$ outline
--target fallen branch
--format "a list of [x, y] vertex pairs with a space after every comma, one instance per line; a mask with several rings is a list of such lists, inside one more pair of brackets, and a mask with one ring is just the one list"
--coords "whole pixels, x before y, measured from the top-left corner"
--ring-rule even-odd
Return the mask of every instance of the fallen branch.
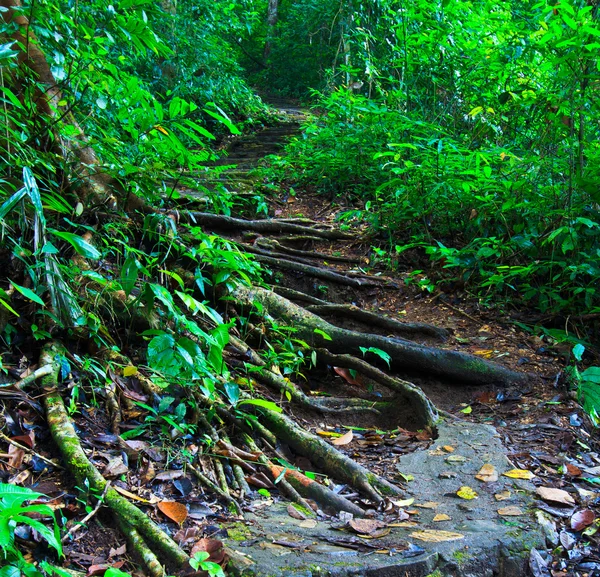
[[338, 256], [330, 254], [296, 249], [291, 248], [284, 245], [274, 239], [262, 237], [256, 240], [255, 243], [258, 247], [288, 253], [297, 256], [328, 261], [358, 264], [365, 262], [360, 258], [349, 257], [345, 256]]
[[65, 535], [60, 539], [63, 544], [69, 541], [75, 533], [88, 523], [96, 514], [99, 510], [103, 503], [109, 488], [110, 488], [110, 481], [107, 481], [103, 492], [99, 499], [98, 499], [94, 508], [80, 521], [73, 525]]

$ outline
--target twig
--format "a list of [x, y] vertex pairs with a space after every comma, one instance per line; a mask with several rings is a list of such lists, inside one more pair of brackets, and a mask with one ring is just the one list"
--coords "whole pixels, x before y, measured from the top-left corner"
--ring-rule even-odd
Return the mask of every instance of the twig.
[[61, 539], [61, 543], [66, 543], [71, 536], [75, 533], [83, 526], [89, 522], [92, 517], [96, 514], [102, 505], [105, 497], [110, 487], [111, 482], [108, 480], [102, 494], [98, 500], [93, 510], [88, 513], [80, 522], [72, 526], [69, 530]]
[[47, 375], [52, 372], [52, 367], [45, 365], [40, 367], [22, 379], [14, 383], [13, 386], [18, 389], [22, 389], [39, 378]]
[[8, 437], [4, 433], [0, 432], [0, 438], [4, 439], [5, 441], [22, 450], [29, 453], [34, 455], [46, 463], [50, 465], [59, 469], [64, 470], [65, 468], [59, 464], [47, 458], [30, 448]]

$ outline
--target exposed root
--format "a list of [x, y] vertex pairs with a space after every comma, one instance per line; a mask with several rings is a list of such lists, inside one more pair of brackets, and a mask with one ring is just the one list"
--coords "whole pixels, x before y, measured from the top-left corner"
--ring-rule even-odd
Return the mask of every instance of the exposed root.
[[398, 397], [392, 404], [401, 404], [416, 409], [411, 411], [415, 419], [414, 428], [431, 427], [438, 421], [437, 409], [420, 388], [409, 382], [387, 374], [363, 360], [350, 355], [335, 355], [324, 349], [318, 349], [318, 358], [326, 363], [341, 367], [353, 369], [394, 391]]
[[147, 569], [150, 577], [165, 577], [165, 570], [156, 556], [148, 547], [139, 533], [135, 528], [123, 521], [119, 519], [119, 525], [122, 531], [136, 556], [143, 562]]
[[411, 335], [420, 334], [434, 337], [444, 341], [448, 338], [449, 334], [447, 330], [424, 323], [405, 323], [379, 314], [364, 310], [352, 304], [321, 304], [313, 305], [305, 307], [310, 311], [320, 316], [327, 315], [331, 315], [354, 319], [369, 326], [373, 326], [392, 331], [398, 334]]
[[[66, 466], [80, 486], [89, 485], [90, 489], [102, 493], [106, 486], [107, 482], [87, 458], [79, 442], [77, 435], [66, 410], [58, 389], [59, 364], [56, 359], [64, 353], [59, 344], [51, 342], [44, 345], [40, 355], [40, 366], [49, 365], [53, 367], [52, 373], [42, 378], [42, 382], [45, 392], [44, 401], [49, 428], [52, 436], [62, 455]], [[188, 562], [189, 556], [145, 514], [116, 492], [112, 487], [106, 491], [105, 503], [115, 514], [117, 519], [137, 529], [144, 540], [152, 550], [158, 551], [170, 562], [178, 566]]]
[[274, 286], [272, 290], [277, 294], [282, 296], [291, 300], [305, 302], [309, 303], [312, 305], [326, 305], [331, 304], [326, 301], [299, 291], [285, 287], [281, 286]]
[[255, 240], [255, 245], [265, 250], [287, 253], [291, 255], [308, 258], [336, 262], [342, 262], [346, 263], [359, 264], [364, 262], [364, 259], [342, 256], [338, 256], [330, 254], [296, 249], [285, 246], [271, 238], [261, 237]]
[[323, 239], [348, 239], [353, 238], [353, 236], [335, 229], [325, 230], [291, 222], [287, 222], [275, 219], [257, 220], [249, 220], [226, 216], [202, 212], [182, 212], [178, 214], [179, 218], [191, 224], [195, 224], [217, 228], [225, 229], [248, 230], [263, 233], [288, 233], [306, 235]]
[[360, 349], [372, 347], [379, 349], [390, 355], [392, 364], [404, 370], [409, 370], [436, 375], [458, 381], [479, 384], [499, 383], [504, 384], [525, 382], [530, 376], [506, 368], [500, 365], [475, 356], [455, 351], [424, 346], [374, 334], [361, 333], [337, 327], [325, 321], [318, 316], [269, 290], [258, 288], [249, 289], [239, 286], [233, 292], [234, 298], [252, 308], [255, 301], [259, 302], [271, 316], [281, 320], [296, 329], [295, 335], [316, 347], [325, 346], [333, 352], [360, 354]]
[[344, 285], [351, 286], [356, 288], [372, 286], [382, 286], [383, 282], [375, 279], [366, 277], [360, 278], [344, 275], [329, 269], [278, 258], [267, 256], [260, 254], [255, 254], [255, 259], [268, 265], [281, 269], [304, 273], [312, 277], [318, 278]]
[[[290, 400], [308, 409], [325, 414], [333, 414], [367, 412], [379, 414], [388, 407], [388, 404], [380, 401], [375, 402], [364, 399], [352, 398], [310, 398], [295, 384], [289, 379], [268, 369], [264, 360], [245, 343], [234, 337], [230, 337], [230, 344], [246, 357], [250, 363], [263, 369], [253, 374], [256, 380], [261, 382], [278, 393], [286, 392]], [[232, 359], [229, 364], [235, 364]]]
[[230, 494], [225, 492], [205, 475], [196, 467], [190, 463], [188, 463], [187, 467], [198, 481], [224, 499], [228, 504], [232, 506], [236, 514], [241, 515], [242, 511], [239, 504]]
[[257, 409], [256, 413], [261, 421], [276, 435], [278, 439], [288, 444], [295, 452], [308, 458], [321, 470], [330, 476], [338, 478], [362, 492], [369, 498], [377, 502], [383, 499], [378, 490], [386, 494], [401, 494], [402, 492], [399, 488], [375, 475], [318, 437], [307, 432], [301, 428], [285, 415], [264, 409]]

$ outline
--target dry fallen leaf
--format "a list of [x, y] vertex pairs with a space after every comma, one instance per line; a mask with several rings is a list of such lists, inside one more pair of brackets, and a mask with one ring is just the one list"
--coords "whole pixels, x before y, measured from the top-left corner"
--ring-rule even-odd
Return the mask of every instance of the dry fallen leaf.
[[406, 522], [392, 523], [388, 524], [388, 527], [406, 528], [410, 528], [417, 527], [418, 523], [410, 521], [404, 521]]
[[561, 489], [552, 488], [548, 487], [537, 487], [536, 492], [543, 500], [566, 505], [574, 505], [575, 501], [571, 495], [565, 491]]
[[407, 498], [409, 499], [399, 500], [394, 500], [390, 499], [390, 502], [395, 506], [399, 508], [402, 508], [407, 507], [413, 504], [414, 502], [414, 498]]
[[416, 507], [428, 509], [434, 509], [438, 507], [440, 503], [438, 502], [437, 502], [430, 501], [419, 504], [415, 504]]
[[443, 450], [448, 453], [453, 453], [455, 450], [454, 446], [446, 445], [442, 447]]
[[536, 476], [530, 471], [521, 469], [513, 469], [503, 473], [503, 475], [510, 478], [529, 480]]
[[498, 480], [498, 473], [494, 466], [490, 464], [484, 464], [479, 471], [475, 476], [475, 478], [483, 482], [489, 483], [490, 482], [494, 482]]
[[515, 506], [509, 506], [502, 508], [498, 509], [498, 511], [499, 515], [504, 516], [518, 516], [523, 515], [523, 512], [519, 507]]
[[456, 493], [456, 495], [463, 499], [470, 500], [474, 499], [478, 497], [478, 493], [473, 489], [470, 487], [466, 486], [462, 486]]
[[494, 495], [494, 498], [498, 501], [503, 501], [511, 498], [511, 492], [508, 490], [506, 490], [501, 492]]
[[222, 565], [226, 559], [226, 555], [223, 543], [219, 540], [207, 538], [203, 538], [194, 544], [191, 550], [191, 556], [192, 556], [199, 552], [205, 552], [209, 553], [208, 561]]
[[573, 477], [578, 477], [582, 475], [583, 471], [578, 467], [568, 462], [565, 466], [566, 474]]
[[340, 446], [349, 444], [353, 439], [353, 434], [352, 430], [349, 430], [349, 431], [340, 437], [332, 440], [332, 444], [337, 445], [335, 446]]
[[188, 511], [185, 505], [181, 503], [174, 501], [162, 501], [157, 504], [158, 509], [167, 517], [176, 523], [180, 525], [185, 521], [188, 515]]
[[456, 540], [463, 539], [464, 535], [455, 532], [432, 530], [423, 530], [421, 531], [416, 531], [410, 534], [413, 538], [429, 542], [440, 542]]
[[451, 520], [451, 517], [446, 514], [436, 514], [433, 519], [433, 522], [439, 522]]
[[575, 531], [580, 531], [592, 524], [596, 518], [595, 514], [592, 510], [588, 509], [584, 509], [576, 512], [572, 516], [570, 520], [571, 528]]
[[360, 534], [367, 535], [374, 533], [382, 528], [386, 527], [386, 523], [375, 519], [360, 518], [362, 519], [352, 519], [348, 522], [348, 526], [356, 532]]

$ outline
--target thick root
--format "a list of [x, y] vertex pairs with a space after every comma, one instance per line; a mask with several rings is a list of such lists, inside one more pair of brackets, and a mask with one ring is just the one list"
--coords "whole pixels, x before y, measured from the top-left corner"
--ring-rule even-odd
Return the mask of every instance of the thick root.
[[476, 384], [502, 383], [500, 384], [521, 383], [527, 380], [529, 376], [506, 368], [500, 365], [475, 356], [455, 351], [423, 346], [408, 342], [373, 334], [361, 333], [337, 327], [325, 321], [318, 316], [269, 290], [258, 288], [237, 287], [233, 293], [233, 297], [250, 308], [258, 301], [270, 315], [281, 320], [296, 329], [295, 336], [304, 340], [316, 347], [325, 346], [333, 352], [341, 353], [360, 354], [360, 349], [372, 347], [380, 349], [390, 355], [392, 363], [399, 368], [439, 376], [458, 381]]
[[445, 341], [449, 335], [445, 329], [424, 323], [406, 323], [375, 313], [361, 309], [355, 305], [339, 304], [308, 305], [306, 309], [320, 316], [326, 315], [330, 315], [354, 319], [369, 326], [375, 326], [398, 334], [409, 335], [411, 336], [420, 334], [436, 338]]
[[178, 214], [181, 219], [191, 224], [195, 224], [223, 229], [250, 230], [262, 233], [274, 233], [278, 234], [287, 233], [305, 235], [316, 237], [320, 239], [348, 239], [353, 238], [352, 235], [334, 229], [328, 230], [324, 230], [300, 224], [273, 219], [257, 220], [249, 220], [208, 213], [198, 212], [183, 212]]
[[257, 412], [260, 421], [282, 441], [289, 445], [295, 452], [308, 458], [321, 470], [332, 477], [338, 478], [362, 492], [369, 498], [379, 503], [383, 498], [378, 491], [390, 495], [403, 494], [399, 488], [375, 475], [318, 437], [305, 431], [284, 415], [270, 410], [260, 409]]
[[[53, 367], [52, 372], [42, 378], [42, 385], [45, 390], [44, 404], [51, 434], [61, 453], [66, 466], [81, 487], [88, 483], [90, 488], [100, 493], [104, 491], [107, 482], [87, 458], [82, 448], [58, 390], [58, 380], [59, 366], [55, 358], [63, 353], [62, 347], [56, 343], [50, 342], [44, 346], [40, 355], [40, 366], [49, 365]], [[112, 487], [106, 492], [105, 503], [116, 515], [117, 519], [134, 527], [153, 550], [159, 551], [170, 562], [178, 566], [188, 562], [189, 558], [180, 547], [141, 511], [120, 495]]]

